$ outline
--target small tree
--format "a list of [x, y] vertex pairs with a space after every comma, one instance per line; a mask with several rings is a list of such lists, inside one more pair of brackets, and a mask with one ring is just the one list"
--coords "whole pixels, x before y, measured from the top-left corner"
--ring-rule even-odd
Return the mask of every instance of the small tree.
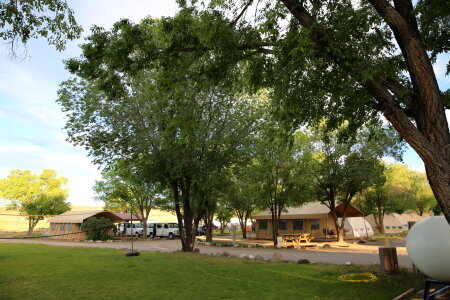
[[55, 170], [45, 169], [40, 176], [33, 174], [28, 170], [12, 170], [6, 179], [0, 179], [0, 197], [11, 201], [7, 207], [10, 210], [17, 210], [29, 220], [28, 234], [31, 235], [35, 227], [40, 220], [43, 220], [45, 215], [54, 215], [63, 213], [70, 209], [70, 203], [66, 202], [68, 191], [66, 187], [68, 179], [62, 177], [56, 178], [57, 174]]
[[219, 205], [217, 209], [216, 216], [216, 221], [217, 219], [220, 223], [220, 234], [222, 235], [224, 234], [224, 230], [227, 225], [231, 220], [231, 219], [233, 216], [232, 210], [229, 208], [225, 206], [221, 205]]
[[112, 228], [114, 225], [112, 221], [104, 217], [90, 217], [82, 223], [81, 228], [82, 231], [88, 231], [88, 239], [91, 240], [106, 240], [111, 238], [108, 234], [108, 230]]
[[261, 182], [253, 176], [253, 171], [251, 165], [238, 164], [234, 166], [229, 170], [225, 187], [225, 191], [223, 194], [222, 199], [226, 206], [227, 212], [231, 217], [233, 214], [238, 217], [242, 232], [243, 238], [247, 238], [246, 233], [246, 225], [248, 220], [257, 206], [260, 194]]
[[143, 233], [145, 238], [148, 234], [146, 225], [151, 209], [155, 206], [155, 202], [157, 197], [157, 186], [148, 179], [143, 172], [129, 161], [123, 160], [117, 160], [109, 170], [105, 170], [102, 174], [103, 179], [96, 182], [93, 188], [96, 193], [96, 199], [104, 202], [106, 208], [122, 211], [129, 211], [130, 208], [133, 212], [139, 212], [142, 218], [143, 226]]
[[433, 207], [437, 205], [437, 201], [433, 193], [429, 184], [425, 173], [414, 172], [413, 177], [413, 182], [414, 182], [413, 186], [414, 192], [412, 204], [412, 209], [415, 210], [421, 217], [425, 213], [431, 211]]
[[299, 132], [295, 138], [294, 146], [290, 146], [287, 142], [291, 137], [276, 124], [272, 123], [263, 128], [261, 135], [256, 144], [255, 149], [255, 157], [250, 167], [249, 172], [258, 182], [259, 187], [257, 192], [258, 202], [258, 206], [262, 209], [267, 209], [271, 212], [272, 226], [272, 235], [274, 246], [277, 246], [278, 228], [281, 213], [291, 206], [297, 206], [311, 199], [309, 189], [311, 185], [308, 177], [306, 168], [308, 164], [307, 162], [310, 158], [309, 146], [304, 143], [303, 135]]

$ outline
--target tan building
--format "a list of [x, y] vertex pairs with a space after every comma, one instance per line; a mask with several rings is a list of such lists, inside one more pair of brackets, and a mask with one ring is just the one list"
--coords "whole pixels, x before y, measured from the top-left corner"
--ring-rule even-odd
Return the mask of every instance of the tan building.
[[[55, 239], [83, 240], [87, 239], [87, 232], [81, 232], [81, 224], [89, 218], [93, 218], [104, 217], [109, 219], [113, 222], [119, 222], [124, 221], [120, 217], [113, 213], [105, 210], [87, 210], [85, 211], [72, 211], [66, 212], [58, 216], [52, 217], [47, 220], [50, 224], [49, 232], [49, 236]], [[112, 235], [112, 230], [111, 228], [108, 234]]]
[[[287, 212], [283, 212], [280, 217], [279, 224], [279, 235], [288, 234], [292, 234], [309, 233], [312, 238], [319, 239], [325, 239], [328, 232], [328, 236], [335, 231], [335, 227], [332, 215], [328, 207], [320, 202], [310, 202], [298, 207], [292, 207], [287, 209]], [[252, 216], [256, 221], [255, 227], [256, 233], [256, 237], [260, 239], [272, 239], [272, 217], [270, 211], [266, 210], [258, 213]], [[350, 204], [346, 216], [349, 217], [361, 217], [364, 215], [360, 211]], [[335, 208], [339, 218], [342, 217], [344, 212], [344, 204], [342, 203]]]
[[[403, 214], [399, 214], [395, 213], [385, 215], [383, 219], [383, 224], [385, 233], [396, 234], [401, 233], [407, 231], [417, 222], [426, 217], [431, 216], [427, 213], [424, 213], [422, 217], [415, 212], [410, 211]], [[381, 232], [375, 221], [373, 214], [366, 216], [366, 219], [372, 227], [375, 233], [379, 233]]]

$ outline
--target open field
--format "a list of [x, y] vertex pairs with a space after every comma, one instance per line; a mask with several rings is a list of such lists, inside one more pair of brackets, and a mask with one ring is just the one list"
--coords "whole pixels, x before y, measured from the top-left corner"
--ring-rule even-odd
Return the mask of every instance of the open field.
[[[20, 213], [16, 211], [9, 211], [4, 207], [0, 206], [0, 236], [13, 236], [26, 234], [28, 229], [28, 220], [22, 216], [16, 216], [20, 214]], [[173, 213], [161, 210], [153, 209], [150, 214], [149, 220], [162, 221], [176, 221], [176, 217]], [[38, 234], [45, 233], [49, 227], [49, 222], [48, 224], [45, 219], [40, 221], [35, 228], [34, 232]], [[87, 210], [99, 210], [103, 208], [100, 206], [76, 206], [72, 207], [72, 211]]]
[[124, 251], [113, 249], [78, 248], [23, 244], [0, 244], [0, 299], [58, 299], [70, 297], [72, 299], [245, 299], [390, 299], [412, 287], [421, 288], [423, 278], [404, 273], [395, 276], [377, 275], [377, 281], [364, 283], [358, 282], [353, 283], [340, 281], [338, 277], [344, 273], [377, 272], [369, 267], [357, 266], [318, 265], [301, 265], [290, 263], [274, 263], [227, 258], [211, 257], [198, 254], [172, 253], [143, 253], [138, 257], [124, 257]]

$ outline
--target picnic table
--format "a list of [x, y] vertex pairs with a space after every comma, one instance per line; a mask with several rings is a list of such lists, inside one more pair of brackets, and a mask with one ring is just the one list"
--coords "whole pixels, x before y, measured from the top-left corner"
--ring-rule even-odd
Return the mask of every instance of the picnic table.
[[309, 233], [303, 233], [299, 234], [282, 234], [282, 240], [283, 244], [288, 244], [288, 243], [300, 246], [301, 243], [303, 242], [307, 244], [312, 240]]

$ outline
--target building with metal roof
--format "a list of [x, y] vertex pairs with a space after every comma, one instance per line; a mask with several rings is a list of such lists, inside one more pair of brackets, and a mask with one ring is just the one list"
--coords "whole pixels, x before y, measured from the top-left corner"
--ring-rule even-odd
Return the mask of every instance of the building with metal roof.
[[[85, 210], [83, 211], [69, 211], [57, 216], [50, 218], [46, 221], [50, 223], [49, 234], [51, 238], [58, 239], [83, 240], [87, 239], [87, 232], [82, 232], [81, 228], [81, 224], [86, 220], [90, 218], [95, 218], [104, 217], [110, 220], [115, 223], [124, 221], [121, 217], [111, 212], [104, 210]], [[108, 234], [112, 235], [112, 228]]]

